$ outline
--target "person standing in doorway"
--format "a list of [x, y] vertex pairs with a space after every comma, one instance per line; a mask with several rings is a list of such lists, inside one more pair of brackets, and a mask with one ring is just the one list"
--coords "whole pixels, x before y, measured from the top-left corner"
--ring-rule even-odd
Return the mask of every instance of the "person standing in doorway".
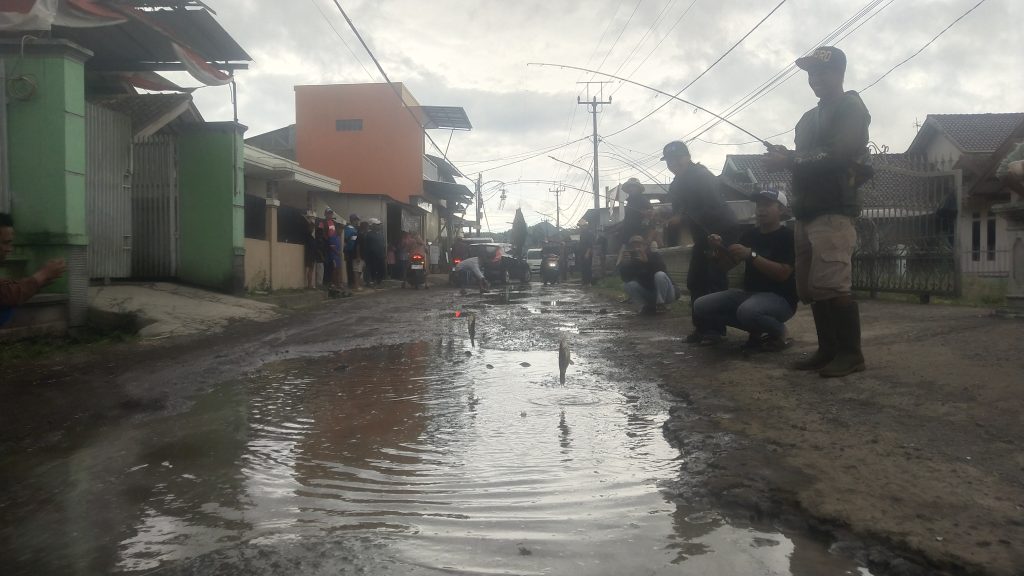
[[[718, 179], [702, 164], [693, 162], [686, 144], [680, 141], [673, 141], [664, 146], [662, 159], [675, 177], [670, 185], [669, 194], [672, 203], [673, 215], [669, 222], [672, 227], [685, 223], [694, 242], [686, 280], [692, 304], [702, 296], [728, 289], [728, 280], [726, 272], [716, 265], [708, 239], [713, 234], [718, 235], [726, 246], [734, 243], [736, 230], [736, 217], [721, 195]], [[724, 328], [702, 326], [697, 316], [690, 316], [695, 329], [684, 341], [692, 344], [699, 343], [704, 339], [719, 340], [725, 336]]]
[[356, 249], [358, 238], [358, 228], [360, 220], [357, 214], [353, 213], [349, 215], [349, 221], [344, 228], [343, 237], [343, 250], [349, 288], [353, 289], [357, 286], [356, 281], [355, 263], [356, 257]]
[[325, 209], [325, 218], [322, 225], [324, 244], [324, 283], [328, 288], [337, 287], [339, 283], [338, 277], [340, 273], [341, 259], [342, 255], [341, 232], [335, 218], [334, 211], [330, 208]]
[[793, 180], [792, 208], [795, 219], [795, 273], [800, 300], [811, 305], [818, 343], [817, 351], [809, 358], [794, 365], [797, 370], [817, 370], [822, 377], [839, 377], [866, 369], [862, 352], [859, 307], [852, 294], [852, 255], [858, 243], [854, 220], [860, 213], [859, 185], [871, 177], [871, 168], [867, 165], [870, 115], [858, 92], [843, 89], [847, 61], [845, 54], [836, 47], [825, 46], [796, 61], [796, 65], [807, 72], [809, 86], [819, 100], [816, 106], [804, 114], [795, 127], [795, 151], [774, 145], [765, 156], [764, 165], [770, 171], [791, 171]]
[[385, 277], [386, 255], [386, 243], [383, 234], [381, 222], [375, 218], [368, 219], [369, 229], [366, 236], [366, 244], [363, 250], [367, 265], [368, 275], [368, 280], [377, 289], [382, 289]]

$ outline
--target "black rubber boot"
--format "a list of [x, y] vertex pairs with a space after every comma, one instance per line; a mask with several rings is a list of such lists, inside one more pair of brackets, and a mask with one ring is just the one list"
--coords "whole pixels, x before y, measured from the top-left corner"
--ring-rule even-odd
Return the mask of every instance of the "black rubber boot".
[[861, 333], [859, 307], [856, 302], [850, 302], [840, 306], [838, 302], [830, 301], [831, 313], [838, 345], [836, 357], [818, 372], [823, 377], [840, 377], [865, 370], [865, 362], [861, 348]]
[[835, 325], [833, 321], [831, 301], [820, 301], [811, 304], [818, 341], [818, 349], [810, 358], [793, 363], [792, 368], [805, 371], [820, 370], [830, 363], [836, 356], [838, 348]]

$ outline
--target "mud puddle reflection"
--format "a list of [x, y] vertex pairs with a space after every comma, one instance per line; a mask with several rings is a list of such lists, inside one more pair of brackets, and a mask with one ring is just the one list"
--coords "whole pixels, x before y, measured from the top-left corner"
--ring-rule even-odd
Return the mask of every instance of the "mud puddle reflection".
[[[259, 574], [750, 574], [771, 575], [870, 574], [812, 542], [779, 533], [771, 527], [729, 524], [713, 510], [698, 509], [664, 490], [680, 475], [679, 452], [668, 445], [661, 430], [668, 410], [653, 384], [632, 381], [579, 346], [565, 385], [558, 384], [557, 352], [500, 350], [485, 336], [485, 347], [470, 347], [462, 321], [449, 321], [438, 340], [278, 362], [204, 396], [185, 414], [132, 422], [102, 431], [62, 461], [20, 459], [18, 472], [33, 480], [9, 492], [0, 514], [6, 525], [1, 550], [18, 573]], [[508, 330], [517, 320], [510, 314], [501, 329]]]
[[[811, 545], [756, 527], [730, 526], [712, 511], [693, 509], [661, 492], [658, 485], [678, 475], [678, 453], [663, 440], [664, 405], [639, 391], [624, 394], [619, 385], [601, 380], [609, 368], [584, 357], [565, 385], [557, 385], [557, 356], [550, 351], [524, 352], [471, 349], [461, 339], [349, 352], [315, 360], [292, 360], [270, 365], [240, 387], [232, 401], [243, 399], [244, 440], [236, 445], [235, 471], [223, 470], [220, 477], [232, 477], [223, 494], [199, 493], [187, 479], [210, 474], [186, 452], [147, 464], [161, 488], [148, 499], [132, 535], [120, 541], [117, 567], [128, 572], [164, 567], [183, 572], [240, 570], [235, 546], [267, 554], [265, 563], [253, 559], [245, 571], [311, 570], [329, 572], [359, 563], [368, 573], [553, 574], [867, 574]], [[224, 558], [222, 563], [204, 563], [203, 555]], [[191, 418], [204, 422], [201, 405]], [[210, 398], [211, 408], [224, 403]], [[177, 568], [166, 563], [184, 559]]]

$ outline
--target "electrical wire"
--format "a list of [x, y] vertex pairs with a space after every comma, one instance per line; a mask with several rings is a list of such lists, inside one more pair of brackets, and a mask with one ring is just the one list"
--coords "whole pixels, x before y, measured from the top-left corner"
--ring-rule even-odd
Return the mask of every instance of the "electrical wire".
[[980, 0], [980, 1], [953, 21], [919, 49], [908, 57], [891, 68], [874, 81], [859, 91], [862, 93], [869, 89], [885, 78], [892, 72], [918, 55], [947, 31], [960, 21], [987, 1], [988, 0]]
[[[741, 44], [778, 10], [785, 4], [786, 0], [781, 0], [777, 5], [724, 53], [696, 77], [687, 84], [673, 96], [677, 97], [708, 73], [719, 63]], [[669, 104], [671, 100], [666, 101], [644, 116], [632, 123], [605, 136], [607, 138], [617, 135], [639, 124]]]
[[340, 12], [363, 47], [371, 58], [374, 63], [385, 80], [395, 93], [403, 107], [407, 111], [417, 124], [421, 126], [421, 131], [428, 140], [441, 155], [443, 159], [447, 162], [459, 173], [465, 173], [459, 170], [455, 164], [448, 159], [445, 152], [434, 140], [420, 122], [420, 120], [415, 113], [406, 103], [397, 87], [391, 81], [384, 70], [382, 66], [359, 32], [352, 21], [342, 7], [338, 0], [333, 0], [333, 2]]
[[[837, 45], [843, 40], [892, 4], [892, 0], [873, 13], [871, 12], [885, 0], [871, 0], [846, 20], [827, 34], [804, 52], [803, 56], [823, 45]], [[766, 95], [780, 87], [801, 71], [794, 63], [790, 63], [756, 88], [722, 111], [720, 115], [726, 118], [730, 118], [741, 112]], [[683, 140], [689, 142], [719, 125], [720, 121], [715, 118], [706, 122], [683, 137]]]
[[[630, 72], [629, 76], [634, 76], [639, 70], [658, 49], [666, 39], [670, 36], [672, 32], [690, 11], [698, 0], [692, 0], [692, 1], [666, 32], [655, 46], [650, 50], [636, 67]], [[612, 93], [613, 97], [617, 90]]]
[[360, 66], [371, 80], [376, 80], [373, 76], [362, 63], [338, 29], [336, 28], [327, 15], [320, 6], [317, 0], [309, 0], [321, 15], [330, 28], [331, 28], [341, 41], [352, 57]]

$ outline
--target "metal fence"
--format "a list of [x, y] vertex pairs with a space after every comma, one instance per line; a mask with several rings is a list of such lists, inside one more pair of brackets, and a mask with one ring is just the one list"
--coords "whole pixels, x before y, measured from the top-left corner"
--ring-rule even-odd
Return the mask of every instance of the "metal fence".
[[876, 166], [876, 177], [863, 187], [864, 207], [857, 222], [858, 246], [853, 259], [853, 288], [870, 292], [873, 296], [880, 292], [919, 294], [924, 300], [931, 296], [959, 296], [960, 281], [956, 226], [960, 181], [960, 172], [916, 169], [883, 164]]

